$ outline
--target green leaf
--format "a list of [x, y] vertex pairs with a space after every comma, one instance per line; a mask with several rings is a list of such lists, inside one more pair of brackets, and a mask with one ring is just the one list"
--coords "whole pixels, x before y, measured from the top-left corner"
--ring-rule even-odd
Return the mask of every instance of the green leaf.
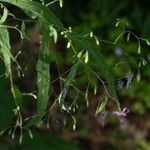
[[106, 80], [108, 89], [108, 92], [112, 99], [113, 98], [118, 104], [117, 99], [118, 99], [116, 93], [115, 89], [114, 82], [112, 75], [110, 71], [110, 69], [105, 61], [105, 59], [103, 55], [101, 53], [98, 46], [96, 46], [94, 41], [89, 38], [87, 38], [79, 34], [75, 33], [71, 32], [73, 33], [68, 33], [67, 36], [68, 39], [71, 40], [73, 45], [76, 46], [76, 45], [81, 49], [87, 50], [89, 55], [89, 61], [90, 61], [94, 64], [96, 68], [98, 73], [100, 73], [102, 77]]
[[3, 56], [4, 61], [6, 70], [6, 77], [8, 77], [11, 73], [11, 58], [13, 58], [13, 57], [10, 51], [9, 36], [9, 34], [7, 28], [3, 28], [5, 27], [1, 28], [0, 29], [0, 52]]
[[12, 74], [11, 65], [11, 61], [12, 59], [15, 63], [16, 62], [15, 58], [13, 56], [10, 51], [10, 42], [9, 35], [8, 31], [6, 27], [1, 27], [0, 30], [0, 52], [3, 56], [4, 61], [5, 65], [6, 73], [6, 77], [9, 77], [11, 85], [11, 89], [13, 96], [15, 100], [16, 105], [18, 105], [17, 101], [18, 102], [20, 103], [20, 93], [19, 89], [16, 88], [13, 83]]
[[23, 104], [23, 99], [21, 91], [19, 90], [17, 86], [13, 84], [12, 86], [14, 94], [13, 94], [16, 101], [19, 106], [22, 106]]
[[[65, 81], [64, 90], [66, 90], [66, 93], [68, 89], [74, 80], [75, 74], [76, 76], [77, 69], [79, 65], [79, 62], [77, 62], [72, 66], [71, 70], [68, 75], [66, 80]], [[58, 97], [58, 101], [59, 105], [62, 110], [67, 111], [67, 109], [64, 103], [65, 97], [62, 96], [62, 90], [60, 94]]]
[[42, 36], [43, 34], [42, 41], [39, 51], [39, 57], [37, 67], [38, 76], [37, 74], [38, 93], [38, 113], [39, 115], [43, 115], [44, 111], [45, 111], [48, 98], [48, 94], [50, 82], [50, 72], [49, 74], [50, 65], [51, 64], [47, 63], [46, 58], [47, 60], [46, 56], [49, 55], [50, 41], [49, 35], [48, 33], [48, 29], [45, 28], [47, 27], [43, 25], [43, 29]]
[[69, 73], [64, 87], [67, 88], [70, 86], [73, 81], [77, 71], [78, 65], [79, 67], [79, 62], [76, 62], [72, 67], [70, 72]]
[[[42, 42], [40, 47], [39, 56], [37, 67], [38, 75], [37, 74], [38, 93], [38, 97], [37, 112], [33, 120], [30, 121], [27, 126], [30, 126], [39, 122], [44, 114], [47, 104], [48, 99], [48, 95], [50, 80], [49, 68], [50, 66], [48, 62], [47, 64], [47, 57], [49, 54], [50, 41], [49, 32], [49, 26], [53, 25], [55, 29], [59, 30], [62, 29], [63, 26], [59, 19], [54, 15], [54, 13], [45, 6], [37, 2], [24, 0], [15, 1], [13, 0], [0, 0], [2, 2], [7, 2], [16, 6], [17, 6], [26, 11], [29, 11], [33, 13], [37, 16], [40, 21], [40, 22], [42, 25], [42, 29], [43, 29], [42, 33], [43, 39], [42, 37]], [[9, 65], [10, 63], [10, 58], [9, 56], [5, 62], [8, 63], [5, 65]], [[54, 35], [54, 39], [55, 41], [57, 40], [57, 36], [55, 31]], [[1, 35], [5, 35], [3, 32]], [[12, 89], [13, 93], [15, 92]], [[10, 67], [11, 66], [7, 67], [10, 68]]]
[[20, 37], [25, 38], [26, 34], [25, 33], [25, 22], [23, 20], [21, 26], [21, 30], [22, 36]]
[[0, 20], [0, 24], [4, 23], [7, 18], [8, 14], [8, 12], [6, 8], [4, 8], [3, 13], [3, 14]]
[[63, 26], [59, 19], [58, 19], [52, 11], [45, 6], [37, 2], [26, 0], [0, 0], [2, 2], [7, 2], [14, 5], [19, 7], [24, 10], [32, 12], [37, 15], [38, 18], [43, 18], [45, 21], [46, 23], [47, 21], [48, 25], [53, 25], [55, 29], [59, 30], [62, 29]]
[[37, 100], [38, 98], [37, 111], [37, 112], [33, 119], [25, 126], [28, 127], [39, 122], [42, 118], [45, 113], [46, 108], [48, 99], [49, 99], [48, 92], [49, 94], [50, 79], [50, 75], [49, 71], [50, 67], [50, 63], [48, 62], [47, 61], [47, 57], [49, 56], [50, 40], [51, 40], [49, 36], [49, 26], [42, 20], [41, 19], [42, 27], [42, 39], [41, 44], [39, 50], [39, 56], [37, 66], [37, 77], [38, 93]]
[[13, 80], [11, 66], [11, 59], [15, 62], [16, 62], [15, 58], [13, 56], [10, 51], [10, 44], [9, 35], [8, 31], [6, 27], [1, 27], [0, 30], [0, 51], [3, 56], [4, 61], [6, 70], [5, 73], [6, 71], [6, 77], [9, 77], [10, 81], [11, 91], [13, 96], [15, 100], [15, 105], [18, 106], [18, 103], [21, 104], [22, 98], [21, 92], [19, 90], [13, 83]]

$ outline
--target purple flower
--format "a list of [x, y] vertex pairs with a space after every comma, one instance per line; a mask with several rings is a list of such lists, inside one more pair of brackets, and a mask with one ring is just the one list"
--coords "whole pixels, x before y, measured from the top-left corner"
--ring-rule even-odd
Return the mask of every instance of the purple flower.
[[150, 63], [150, 52], [147, 56], [147, 59]]
[[133, 78], [133, 74], [132, 73], [128, 73], [127, 75], [126, 73], [126, 79], [128, 80], [132, 80]]
[[102, 111], [100, 114], [99, 121], [102, 127], [104, 127], [105, 123], [105, 118], [107, 117], [108, 111]]
[[121, 128], [125, 128], [126, 125], [125, 116], [130, 112], [128, 108], [124, 107], [122, 111], [114, 111], [113, 110], [112, 115], [116, 115], [118, 117], [120, 124], [120, 125]]
[[126, 88], [129, 89], [131, 85], [131, 80], [132, 80], [134, 75], [132, 73], [128, 73], [127, 75], [126, 73], [126, 79], [127, 81]]
[[123, 117], [121, 116], [125, 117], [129, 112], [129, 108], [128, 110], [125, 106], [122, 111], [113, 111], [112, 114], [117, 116], [118, 117]]
[[103, 111], [102, 113], [101, 111], [100, 117], [102, 117], [104, 119], [107, 117], [108, 111]]
[[118, 89], [122, 89], [123, 87], [124, 82], [121, 80], [119, 80], [118, 83]]
[[67, 89], [65, 88], [63, 88], [60, 95], [61, 95], [61, 98], [65, 98], [67, 93]]
[[117, 57], [121, 57], [123, 54], [123, 50], [120, 48], [116, 48], [114, 49], [114, 53]]
[[65, 88], [63, 88], [58, 98], [58, 101], [62, 110], [66, 111], [66, 108], [64, 100], [66, 96], [67, 92], [67, 89]]

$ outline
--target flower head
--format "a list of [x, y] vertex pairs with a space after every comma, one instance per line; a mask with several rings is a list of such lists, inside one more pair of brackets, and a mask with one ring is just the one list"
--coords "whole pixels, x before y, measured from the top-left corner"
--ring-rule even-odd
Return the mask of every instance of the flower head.
[[130, 73], [126, 74], [126, 79], [127, 81], [126, 88], [129, 89], [131, 85], [131, 81], [132, 81], [134, 75], [132, 74], [134, 73]]
[[125, 116], [131, 111], [127, 108], [125, 107], [121, 110], [123, 111], [114, 111], [113, 110], [112, 115], [116, 115], [118, 117], [121, 129], [122, 127], [123, 129], [126, 125]]
[[125, 117], [129, 112], [129, 108], [128, 110], [125, 106], [122, 111], [113, 111], [112, 114], [117, 116], [118, 117], [123, 117], [121, 116]]
[[127, 75], [126, 73], [126, 79], [128, 80], [132, 80], [134, 75], [132, 73], [128, 73]]
[[114, 53], [117, 57], [121, 57], [123, 54], [123, 50], [120, 48], [116, 48], [114, 49]]
[[105, 111], [101, 112], [100, 116], [104, 119], [107, 117], [108, 111]]
[[118, 89], [122, 89], [123, 87], [124, 82], [121, 80], [119, 80], [118, 83]]

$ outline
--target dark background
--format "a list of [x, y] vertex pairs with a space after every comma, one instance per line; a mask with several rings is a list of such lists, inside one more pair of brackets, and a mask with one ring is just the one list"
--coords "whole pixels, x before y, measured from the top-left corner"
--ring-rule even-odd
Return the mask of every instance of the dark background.
[[[126, 127], [122, 130], [118, 121], [110, 115], [106, 118], [105, 127], [101, 127], [101, 123], [99, 120], [99, 116], [95, 117], [95, 111], [98, 99], [103, 98], [103, 89], [102, 85], [99, 85], [98, 95], [94, 96], [93, 95], [92, 85], [89, 91], [89, 106], [87, 109], [84, 97], [81, 97], [80, 107], [78, 111], [74, 114], [77, 121], [77, 127], [75, 133], [72, 129], [73, 119], [72, 121], [71, 115], [60, 111], [57, 106], [49, 112], [49, 121], [48, 119], [49, 128], [46, 127], [47, 123], [45, 120], [41, 126], [32, 127], [33, 139], [30, 138], [28, 131], [23, 131], [23, 142], [19, 146], [18, 141], [20, 130], [16, 129], [15, 141], [11, 139], [13, 131], [12, 129], [10, 136], [8, 133], [13, 127], [15, 123], [15, 117], [13, 111], [14, 107], [13, 98], [10, 91], [9, 81], [3, 76], [0, 76], [0, 131], [3, 131], [6, 127], [10, 127], [0, 138], [0, 150], [6, 150], [10, 149], [19, 150], [28, 150], [33, 149], [42, 150], [87, 150], [150, 150], [150, 121], [149, 117], [150, 109], [150, 61], [148, 58], [150, 51], [149, 46], [143, 41], [141, 41], [141, 52], [140, 57], [137, 53], [138, 45], [136, 40], [132, 35], [129, 42], [126, 42], [126, 34], [119, 39], [119, 40], [115, 45], [109, 44], [101, 41], [99, 46], [101, 51], [104, 55], [114, 77], [116, 86], [118, 78], [123, 78], [125, 83], [124, 75], [128, 72], [129, 67], [134, 75], [130, 89], [123, 88], [122, 90], [117, 90], [118, 95], [122, 107], [126, 106], [130, 109], [130, 113], [126, 118]], [[50, 6], [50, 7], [67, 28], [72, 26], [72, 30], [84, 34], [88, 34], [92, 31], [99, 39], [101, 39], [113, 42], [123, 31], [123, 24], [124, 26], [124, 30], [129, 30], [140, 37], [150, 40], [150, 0], [126, 0], [122, 1], [118, 0], [64, 0], [63, 8], [60, 8], [57, 2]], [[9, 30], [10, 34], [12, 52], [15, 56], [21, 49], [22, 52], [17, 59], [23, 69], [24, 77], [18, 78], [15, 63], [13, 66], [14, 81], [17, 87], [23, 93], [34, 91], [36, 92], [36, 63], [38, 55], [39, 41], [40, 38], [39, 27], [36, 22], [26, 21], [26, 35], [31, 39], [20, 40], [19, 34], [15, 31], [11, 29]], [[53, 48], [52, 55], [50, 56], [51, 66], [51, 81], [57, 78], [59, 74], [56, 61], [54, 58], [56, 55], [59, 65], [59, 69], [62, 74], [69, 69], [72, 63], [72, 51], [66, 49], [66, 41], [61, 38]], [[22, 101], [20, 101], [21, 111], [24, 119], [34, 114], [36, 109], [36, 101], [31, 97], [22, 95]], [[58, 95], [60, 91], [59, 82], [53, 82], [51, 88], [51, 95], [48, 106], [49, 107], [55, 99], [54, 94]], [[17, 17], [25, 20], [29, 19], [27, 15], [19, 9], [13, 6], [6, 5], [10, 11], [16, 15]], [[85, 92], [87, 83], [85, 73], [76, 80], [76, 84], [81, 90]], [[137, 65], [140, 61], [142, 57], [147, 61], [147, 65], [140, 67], [141, 81], [138, 83], [136, 79], [137, 71]], [[17, 24], [20, 29], [21, 27], [22, 20], [10, 18], [9, 17], [6, 24], [13, 25]], [[118, 57], [114, 54], [114, 50], [119, 47], [130, 57], [125, 55]], [[75, 98], [74, 91], [70, 90], [67, 97], [67, 102]], [[0, 62], [0, 73], [3, 75], [5, 70], [2, 60]], [[122, 25], [115, 27], [118, 18], [123, 20]], [[126, 63], [114, 70], [116, 64], [122, 61]], [[67, 119], [67, 123], [65, 127], [63, 124], [65, 119]], [[112, 107], [113, 104], [108, 104], [108, 110]]]

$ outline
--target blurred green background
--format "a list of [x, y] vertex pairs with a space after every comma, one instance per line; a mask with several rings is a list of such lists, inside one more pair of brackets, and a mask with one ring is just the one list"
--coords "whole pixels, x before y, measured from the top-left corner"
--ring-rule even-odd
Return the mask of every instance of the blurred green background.
[[[130, 112], [126, 119], [126, 129], [120, 129], [119, 123], [111, 117], [108, 117], [104, 128], [102, 128], [99, 122], [99, 118], [94, 116], [97, 103], [97, 99], [103, 97], [103, 90], [101, 85], [97, 95], [93, 96], [92, 87], [95, 85], [91, 85], [89, 91], [89, 107], [86, 109], [86, 102], [81, 101], [79, 110], [72, 114], [76, 117], [77, 123], [77, 128], [75, 132], [72, 129], [73, 120], [69, 115], [59, 111], [55, 107], [52, 112], [48, 114], [49, 121], [48, 119], [49, 128], [46, 127], [46, 121], [38, 127], [34, 127], [31, 129], [33, 136], [26, 131], [23, 132], [23, 140], [22, 144], [18, 144], [18, 140], [20, 132], [18, 128], [16, 132], [15, 140], [12, 140], [11, 135], [13, 134], [8, 135], [6, 131], [0, 138], [0, 150], [35, 150], [33, 149], [42, 150], [112, 150], [150, 150], [150, 119], [149, 115], [150, 111], [150, 58], [147, 57], [150, 53], [150, 49], [146, 42], [141, 41], [141, 52], [140, 56], [137, 54], [138, 44], [136, 39], [132, 35], [128, 43], [126, 38], [127, 34], [123, 35], [115, 45], [107, 42], [100, 42], [99, 46], [102, 53], [103, 53], [115, 79], [116, 86], [119, 78], [124, 79], [125, 74], [130, 71], [135, 75], [129, 89], [124, 88], [121, 90], [117, 90], [121, 105], [122, 106], [127, 106], [130, 110]], [[140, 37], [150, 40], [150, 0], [126, 0], [122, 1], [118, 0], [64, 0], [63, 8], [60, 8], [57, 2], [50, 6], [50, 7], [60, 19], [66, 27], [72, 27], [72, 30], [84, 34], [88, 34], [92, 31], [94, 35], [103, 40], [114, 42], [117, 37], [124, 31], [131, 31]], [[19, 34], [15, 30], [10, 30], [12, 51], [15, 56], [21, 49], [22, 53], [18, 57], [18, 61], [23, 69], [25, 76], [20, 78], [19, 79], [14, 70], [14, 80], [16, 85], [20, 91], [17, 91], [20, 95], [19, 99], [21, 99], [20, 104], [22, 113], [24, 118], [31, 116], [35, 111], [35, 104], [36, 102], [31, 96], [23, 95], [19, 92], [25, 93], [36, 90], [36, 63], [38, 54], [39, 40], [39, 27], [35, 22], [25, 21], [26, 33], [30, 40], [26, 39], [20, 42]], [[5, 71], [4, 65], [1, 58], [0, 63], [0, 132], [9, 127], [12, 134], [11, 126], [12, 128], [15, 118], [13, 111], [15, 107], [14, 101], [10, 91], [9, 83], [3, 75]], [[57, 44], [53, 46], [50, 58], [51, 64], [51, 77], [52, 82], [59, 74], [59, 72], [63, 73], [68, 70], [72, 62], [72, 51], [66, 48], [66, 41], [60, 39]], [[26, 20], [30, 18], [19, 9], [13, 6], [8, 6], [9, 10], [19, 18]], [[77, 79], [76, 85], [85, 91], [87, 82], [84, 74]], [[52, 85], [52, 96], [50, 100], [54, 101], [54, 95], [60, 92], [59, 82], [54, 82]], [[21, 29], [21, 21], [10, 17], [7, 22], [10, 25], [18, 25]], [[119, 57], [115, 55], [114, 50], [120, 47], [123, 51], [123, 55]], [[75, 95], [73, 89], [68, 92], [68, 99], [75, 99]], [[142, 63], [143, 58], [147, 61], [147, 65], [139, 67], [139, 63]], [[141, 74], [141, 79], [138, 83], [136, 79], [139, 73]], [[118, 18], [121, 20], [119, 26], [115, 27]], [[98, 85], [97, 80], [92, 78], [93, 83]], [[63, 123], [67, 120], [66, 127]], [[47, 4], [49, 1], [44, 0]], [[49, 106], [53, 103], [49, 102]], [[59, 63], [59, 70], [57, 69]]]

